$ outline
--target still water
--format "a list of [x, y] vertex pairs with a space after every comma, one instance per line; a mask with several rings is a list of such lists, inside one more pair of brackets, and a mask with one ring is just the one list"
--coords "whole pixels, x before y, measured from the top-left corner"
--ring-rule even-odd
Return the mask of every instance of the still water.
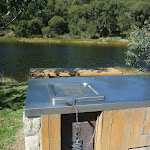
[[32, 68], [40, 68], [38, 67], [47, 68], [68, 68], [72, 67], [74, 68], [79, 67], [83, 68], [102, 67], [125, 66], [125, 57], [126, 59], [125, 53], [127, 49], [126, 47], [122, 47], [102, 46], [72, 45], [64, 45], [36, 44], [24, 44], [20, 43], [22, 44], [0, 44], [0, 73], [4, 74], [4, 76], [10, 77], [16, 80], [20, 81], [24, 81], [28, 79], [29, 69]]

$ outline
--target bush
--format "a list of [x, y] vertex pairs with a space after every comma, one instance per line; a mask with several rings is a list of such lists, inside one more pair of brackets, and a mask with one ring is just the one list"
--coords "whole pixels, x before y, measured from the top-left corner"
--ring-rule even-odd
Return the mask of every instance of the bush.
[[79, 32], [86, 31], [87, 25], [87, 24], [86, 20], [83, 16], [82, 19], [79, 20], [77, 24], [77, 27]]
[[67, 31], [67, 27], [66, 22], [62, 17], [58, 16], [55, 16], [49, 20], [48, 24], [51, 30], [52, 31], [57, 34], [60, 34], [61, 35]]
[[143, 29], [141, 29], [137, 27], [136, 27], [134, 31], [131, 35], [133, 39], [133, 40], [128, 46], [128, 50], [126, 54], [127, 56], [126, 62], [128, 64], [126, 65], [133, 66], [137, 67], [139, 71], [146, 71], [149, 66], [150, 68], [150, 24], [146, 23], [142, 28]]
[[28, 31], [28, 22], [25, 20], [21, 20], [17, 26], [14, 31], [17, 36], [22, 37], [27, 37]]
[[44, 38], [48, 38], [51, 37], [51, 31], [49, 26], [45, 27], [43, 27], [42, 30], [42, 34]]
[[96, 36], [96, 30], [97, 32], [96, 28], [93, 23], [90, 22], [88, 25], [87, 31], [88, 33], [90, 38], [95, 39], [96, 38], [97, 40], [98, 36]]
[[39, 19], [38, 18], [34, 18], [34, 19], [28, 21], [28, 29], [30, 34], [40, 34], [43, 32], [41, 30], [44, 26], [43, 22]]

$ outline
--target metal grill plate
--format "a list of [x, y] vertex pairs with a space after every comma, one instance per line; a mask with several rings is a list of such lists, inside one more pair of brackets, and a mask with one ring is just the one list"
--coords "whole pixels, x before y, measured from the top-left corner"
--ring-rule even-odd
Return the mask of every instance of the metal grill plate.
[[58, 103], [62, 103], [66, 102], [66, 99], [74, 99], [77, 101], [75, 102], [88, 101], [95, 101], [104, 100], [104, 96], [103, 96], [99, 93], [88, 83], [62, 83], [60, 84], [55, 84], [51, 85], [51, 84], [48, 85], [48, 89], [50, 97], [51, 100], [53, 104]]

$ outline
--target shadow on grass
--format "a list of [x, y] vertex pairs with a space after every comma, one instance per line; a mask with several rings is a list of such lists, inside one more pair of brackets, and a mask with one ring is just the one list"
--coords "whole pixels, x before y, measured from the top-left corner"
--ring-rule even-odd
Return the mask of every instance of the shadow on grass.
[[0, 85], [0, 109], [9, 108], [15, 110], [23, 108], [25, 104], [27, 89], [27, 83], [25, 82], [21, 83], [17, 82], [1, 82]]
[[111, 71], [107, 68], [31, 68], [30, 71], [30, 76], [38, 77], [41, 76], [47, 76], [51, 77], [56, 76], [62, 76], [63, 73], [69, 74], [69, 76], [81, 76], [82, 73], [87, 74], [87, 75], [95, 72], [98, 73], [104, 72], [108, 72]]

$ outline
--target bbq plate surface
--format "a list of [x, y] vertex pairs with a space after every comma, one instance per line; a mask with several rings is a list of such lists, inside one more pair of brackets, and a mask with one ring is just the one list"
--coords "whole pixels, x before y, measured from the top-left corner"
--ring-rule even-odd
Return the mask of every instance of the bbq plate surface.
[[76, 103], [77, 102], [81, 102], [84, 101], [90, 102], [95, 101], [104, 100], [104, 96], [102, 96], [100, 92], [99, 94], [96, 89], [95, 89], [89, 84], [85, 82], [86, 83], [67, 83], [49, 84], [48, 86], [48, 90], [51, 102], [54, 104], [59, 103], [66, 103], [66, 100], [70, 100], [74, 99]]

